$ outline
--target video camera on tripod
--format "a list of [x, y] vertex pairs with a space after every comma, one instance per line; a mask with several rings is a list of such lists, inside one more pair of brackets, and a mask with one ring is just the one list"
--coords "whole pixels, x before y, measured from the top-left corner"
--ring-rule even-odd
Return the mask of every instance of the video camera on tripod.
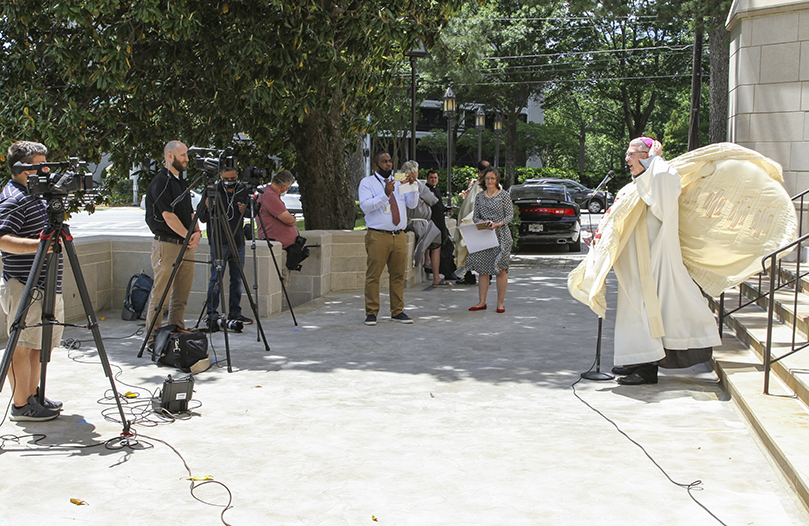
[[60, 162], [48, 162], [36, 164], [25, 164], [19, 161], [12, 167], [12, 172], [17, 175], [25, 171], [37, 170], [37, 173], [28, 177], [28, 190], [33, 195], [43, 195], [66, 196], [72, 193], [82, 191], [93, 191], [94, 187], [92, 174], [86, 172], [87, 162], [81, 161], [76, 157], [71, 157], [68, 161]]
[[228, 146], [225, 150], [192, 147], [188, 149], [188, 155], [195, 155], [195, 168], [210, 174], [215, 174], [221, 171], [228, 170], [238, 170], [238, 159], [233, 153], [233, 148]]

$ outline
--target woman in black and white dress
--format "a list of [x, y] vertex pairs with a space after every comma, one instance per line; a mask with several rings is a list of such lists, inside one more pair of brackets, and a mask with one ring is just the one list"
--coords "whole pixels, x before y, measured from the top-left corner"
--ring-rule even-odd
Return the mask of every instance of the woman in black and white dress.
[[496, 276], [497, 294], [497, 313], [505, 312], [504, 301], [507, 287], [508, 271], [511, 249], [513, 243], [509, 225], [513, 217], [513, 206], [509, 194], [500, 187], [500, 175], [497, 169], [489, 167], [484, 173], [481, 182], [482, 191], [476, 196], [473, 219], [474, 223], [492, 222], [487, 228], [495, 231], [499, 242], [499, 246], [468, 254], [467, 260], [467, 268], [479, 273], [479, 303], [469, 308], [470, 312], [487, 309], [486, 298], [492, 274]]

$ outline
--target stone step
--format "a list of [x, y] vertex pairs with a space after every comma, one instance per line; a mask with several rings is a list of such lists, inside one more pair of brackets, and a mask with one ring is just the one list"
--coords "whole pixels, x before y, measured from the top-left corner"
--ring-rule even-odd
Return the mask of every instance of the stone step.
[[[748, 347], [758, 358], [763, 370], [767, 325], [767, 310], [759, 305], [753, 304], [725, 318], [725, 326], [731, 329], [739, 341]], [[773, 364], [771, 370], [771, 385], [773, 377], [777, 377], [805, 404], [809, 405], [809, 347]], [[772, 331], [771, 357], [776, 357], [785, 354], [792, 348], [793, 338], [798, 346], [806, 342], [806, 338], [798, 332], [793, 332], [792, 326], [775, 319]], [[725, 308], [738, 302], [738, 290], [734, 289], [725, 292]], [[710, 298], [709, 302], [714, 311], [718, 313], [718, 301]], [[762, 376], [761, 388], [763, 392], [764, 381]]]
[[771, 377], [769, 396], [763, 393], [764, 374], [760, 356], [726, 330], [722, 346], [714, 349], [713, 358], [715, 370], [741, 412], [745, 417], [784, 476], [796, 492], [805, 507], [809, 510], [809, 443], [806, 439], [809, 432], [809, 412], [805, 404], [795, 396], [789, 388], [777, 378]]

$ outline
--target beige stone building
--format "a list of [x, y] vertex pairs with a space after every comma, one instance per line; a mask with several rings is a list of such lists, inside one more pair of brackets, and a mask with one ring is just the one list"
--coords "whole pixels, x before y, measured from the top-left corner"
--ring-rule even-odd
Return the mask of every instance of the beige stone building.
[[785, 186], [791, 196], [809, 187], [809, 77], [809, 1], [787, 0], [735, 0], [727, 17], [727, 27], [731, 34], [729, 85], [729, 115], [728, 140], [756, 150], [782, 164], [784, 170]]

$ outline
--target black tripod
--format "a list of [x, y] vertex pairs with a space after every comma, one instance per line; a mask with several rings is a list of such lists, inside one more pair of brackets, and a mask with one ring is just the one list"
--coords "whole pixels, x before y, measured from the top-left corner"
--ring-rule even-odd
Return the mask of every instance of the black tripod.
[[[221, 283], [224, 266], [224, 261], [222, 257], [222, 245], [221, 241], [223, 232], [230, 247], [235, 247], [235, 243], [223, 210], [223, 205], [216, 195], [217, 191], [214, 181], [210, 180], [206, 190], [206, 197], [210, 206], [210, 221], [213, 227], [212, 232], [212, 237], [209, 243], [212, 264], [216, 266], [219, 283], [221, 305], [225, 305], [225, 293]], [[138, 357], [142, 356], [150, 335], [158, 318], [157, 314], [162, 311], [163, 305], [184, 257], [193, 229], [189, 228], [174, 264], [173, 269], [156, 310], [156, 314], [147, 328], [146, 335], [139, 352]], [[263, 339], [266, 351], [270, 351], [258, 314], [257, 306], [250, 292], [245, 288], [246, 293], [253, 311], [259, 331]], [[228, 372], [232, 372], [232, 368], [227, 323], [222, 328], [224, 334]], [[205, 201], [201, 201], [192, 218], [190, 225], [195, 225]], [[242, 282], [247, 283], [239, 257], [235, 257], [231, 264], [238, 259], [237, 266], [242, 278]], [[209, 179], [215, 178], [215, 172], [205, 172]], [[176, 202], [185, 197], [185, 193], [174, 200]]]
[[88, 322], [87, 328], [91, 330], [105, 374], [109, 380], [114, 397], [120, 414], [124, 435], [129, 435], [130, 423], [126, 419], [116, 387], [109, 360], [104, 348], [97, 320], [93, 308], [68, 226], [64, 222], [65, 211], [63, 199], [64, 195], [45, 194], [43, 196], [47, 203], [48, 224], [40, 235], [40, 241], [33, 264], [25, 285], [22, 298], [10, 332], [7, 345], [0, 368], [0, 392], [9, 369], [21, 331], [25, 329], [25, 319], [34, 298], [34, 294], [43, 266], [46, 270], [42, 302], [41, 326], [42, 330], [42, 343], [40, 352], [41, 372], [38, 399], [40, 405], [44, 403], [47, 365], [51, 358], [53, 325], [60, 324], [54, 316], [59, 260], [63, 245], [69, 261]]

